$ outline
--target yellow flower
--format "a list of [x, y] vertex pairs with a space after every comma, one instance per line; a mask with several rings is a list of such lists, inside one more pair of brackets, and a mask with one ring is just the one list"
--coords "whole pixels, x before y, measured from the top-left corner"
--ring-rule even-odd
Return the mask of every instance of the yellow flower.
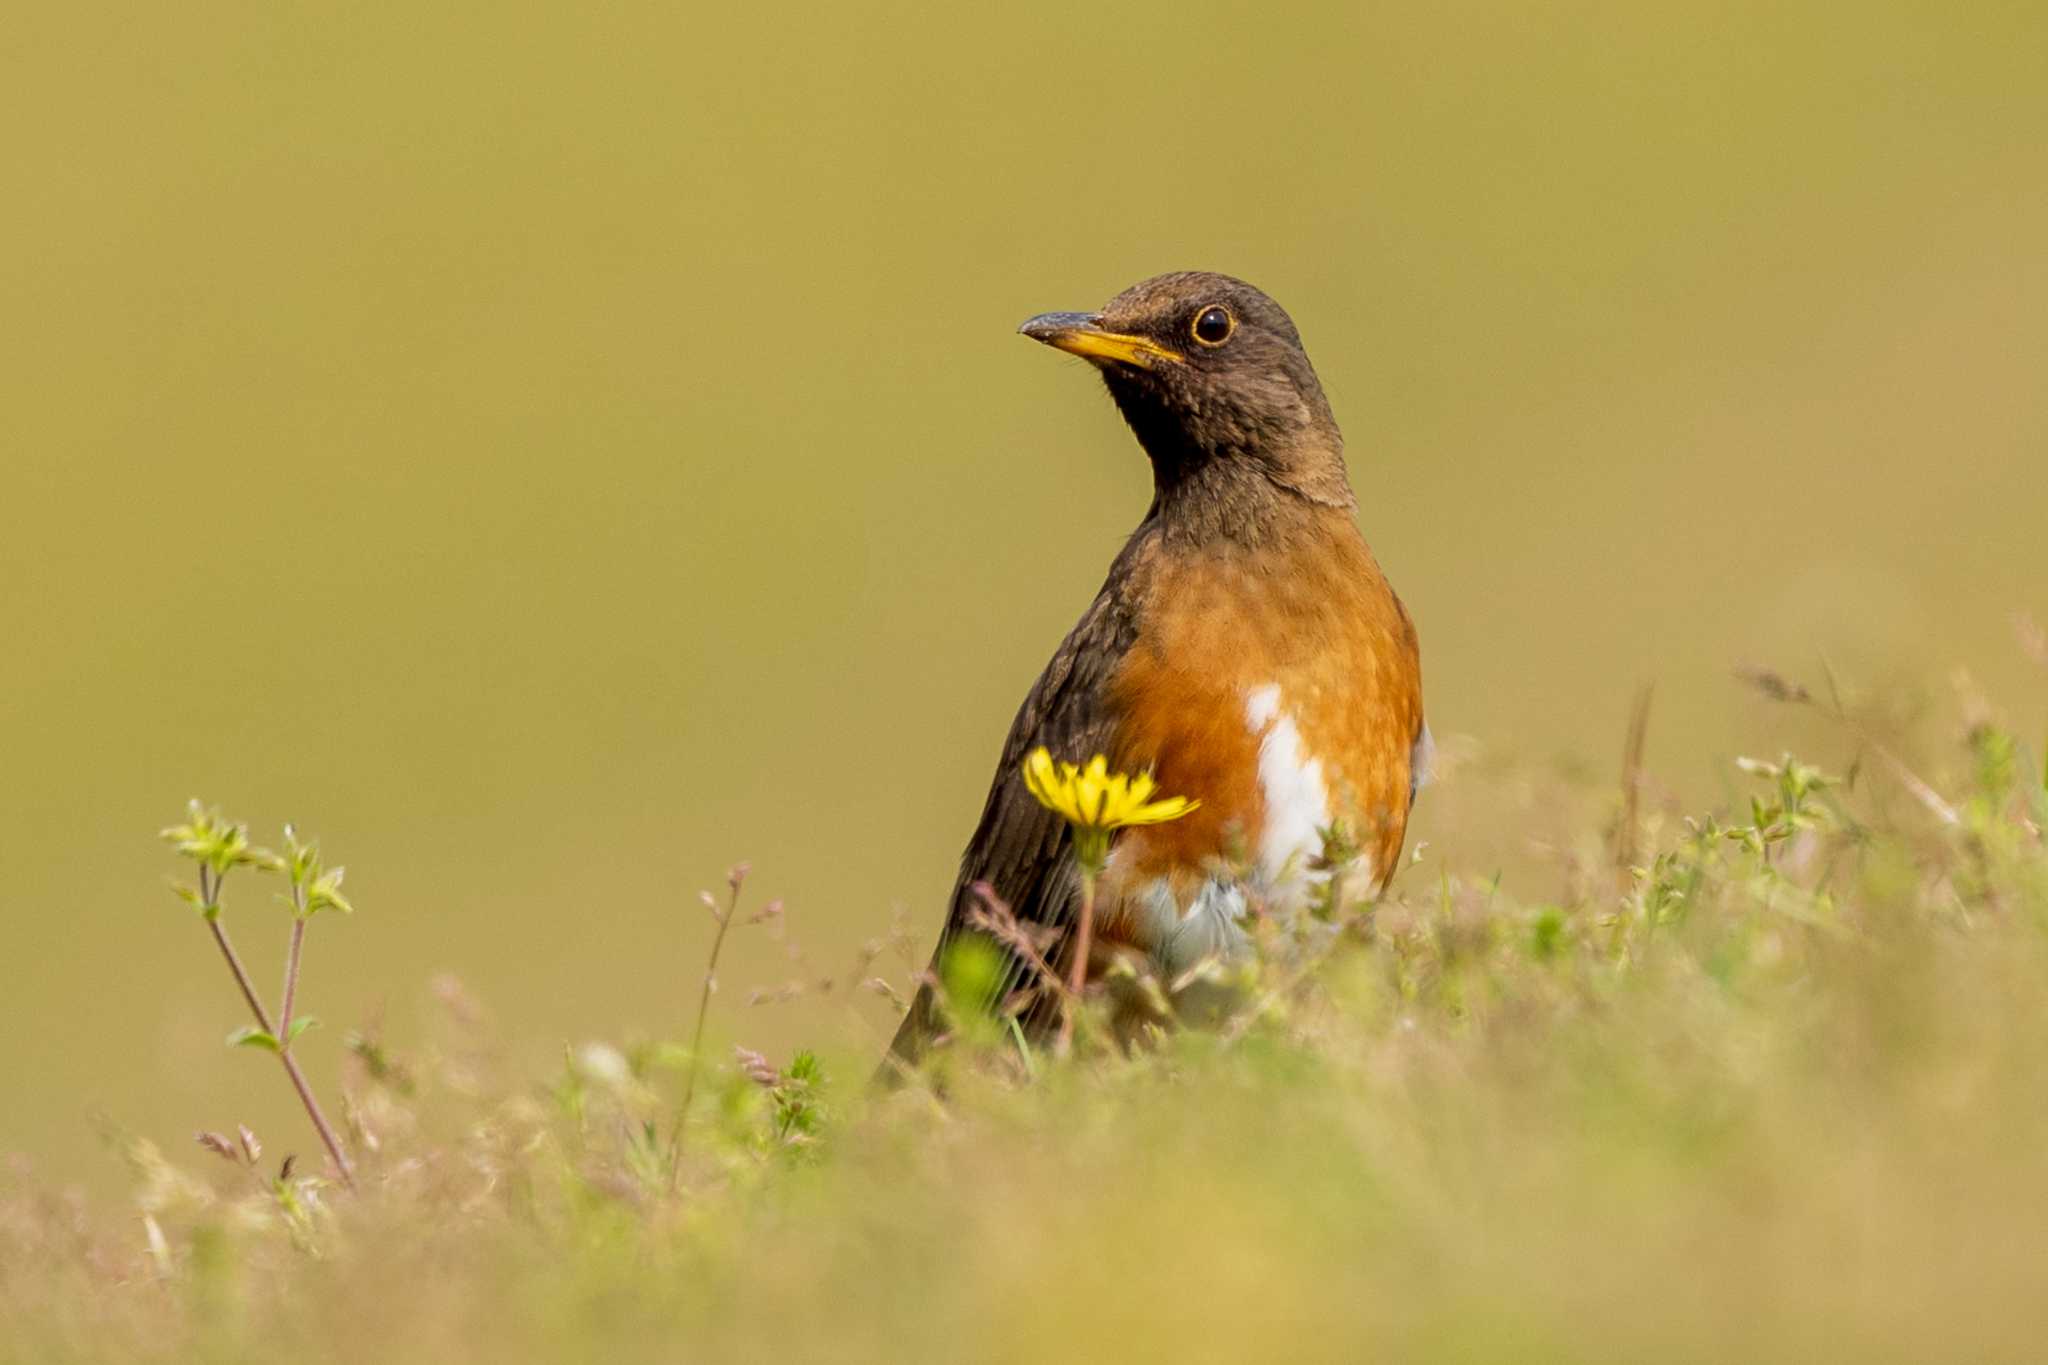
[[1071, 1046], [1077, 1006], [1086, 988], [1097, 882], [1107, 862], [1111, 833], [1121, 827], [1163, 823], [1181, 818], [1200, 805], [1194, 798], [1174, 797], [1152, 800], [1157, 784], [1149, 774], [1111, 774], [1106, 756], [1097, 753], [1084, 767], [1055, 759], [1043, 745], [1027, 755], [1020, 769], [1027, 789], [1039, 803], [1065, 820], [1071, 829], [1074, 859], [1080, 874], [1080, 895], [1056, 1051], [1064, 1056]]
[[1157, 785], [1149, 774], [1110, 774], [1106, 757], [1098, 753], [1084, 768], [1070, 762], [1058, 761], [1042, 746], [1028, 755], [1022, 766], [1023, 781], [1035, 799], [1072, 825], [1085, 861], [1098, 862], [1105, 851], [1108, 833], [1121, 827], [1162, 823], [1181, 818], [1199, 806], [1199, 801], [1181, 796], [1152, 800]]

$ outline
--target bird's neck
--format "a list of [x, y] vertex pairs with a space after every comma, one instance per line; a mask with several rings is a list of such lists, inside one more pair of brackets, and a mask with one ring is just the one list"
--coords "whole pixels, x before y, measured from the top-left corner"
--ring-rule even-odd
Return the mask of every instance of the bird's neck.
[[1303, 529], [1335, 518], [1349, 524], [1356, 504], [1338, 449], [1316, 449], [1185, 459], [1162, 459], [1154, 452], [1155, 497], [1150, 517], [1170, 540], [1183, 545], [1218, 543], [1257, 546], [1295, 539]]

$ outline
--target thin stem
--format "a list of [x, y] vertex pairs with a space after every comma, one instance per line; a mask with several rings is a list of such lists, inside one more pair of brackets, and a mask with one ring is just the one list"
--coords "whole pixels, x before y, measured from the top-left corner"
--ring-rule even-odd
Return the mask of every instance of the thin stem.
[[1096, 874], [1084, 866], [1081, 872], [1082, 887], [1073, 954], [1069, 967], [1068, 988], [1056, 1049], [1060, 1056], [1066, 1056], [1071, 1049], [1077, 1015], [1080, 1010], [1092, 946], [1096, 883]]
[[280, 1059], [340, 1176], [343, 1184], [353, 1192], [356, 1188], [352, 1165], [342, 1148], [336, 1134], [330, 1126], [295, 1058], [287, 1051], [279, 1051]]
[[1622, 808], [1616, 829], [1615, 844], [1615, 871], [1618, 893], [1625, 895], [1632, 885], [1640, 827], [1639, 809], [1644, 778], [1643, 763], [1647, 726], [1654, 687], [1653, 683], [1644, 683], [1638, 691], [1631, 713], [1625, 742], [1622, 778]]
[[295, 915], [290, 938], [284, 980], [278, 1037], [281, 1048], [288, 1049], [290, 1032], [294, 1014], [294, 1002], [299, 974], [306, 920], [303, 916]]
[[[345, 1186], [352, 1191], [356, 1188], [352, 1167], [279, 1029], [275, 1027], [257, 994], [248, 973], [232, 945], [214, 903], [219, 891], [220, 877], [209, 882], [206, 869], [200, 869], [201, 899], [216, 910], [206, 921], [259, 1027], [278, 1042], [278, 1055]], [[296, 982], [304, 921], [295, 921], [286, 985], [285, 1007], [287, 1026]]]
[[723, 943], [734, 919], [743, 876], [729, 876], [730, 892], [724, 913], [720, 915], [704, 973], [693, 1032], [683, 1093], [675, 1115], [670, 1150], [669, 1188], [672, 1194], [678, 1186], [686, 1120], [692, 1101], [698, 1074], [702, 1042], [710, 998], [715, 987], [716, 971]]
[[276, 1036], [267, 1012], [258, 997], [248, 974], [231, 943], [221, 920], [216, 916], [206, 921], [259, 1027], [265, 1032]]

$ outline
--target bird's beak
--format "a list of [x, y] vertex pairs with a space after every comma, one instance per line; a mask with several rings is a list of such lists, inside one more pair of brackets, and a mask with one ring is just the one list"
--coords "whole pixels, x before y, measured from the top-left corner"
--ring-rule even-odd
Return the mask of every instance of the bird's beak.
[[1017, 329], [1025, 336], [1099, 364], [1112, 362], [1148, 369], [1160, 361], [1179, 363], [1184, 360], [1181, 354], [1140, 336], [1104, 330], [1097, 315], [1069, 312], [1041, 314], [1026, 321]]

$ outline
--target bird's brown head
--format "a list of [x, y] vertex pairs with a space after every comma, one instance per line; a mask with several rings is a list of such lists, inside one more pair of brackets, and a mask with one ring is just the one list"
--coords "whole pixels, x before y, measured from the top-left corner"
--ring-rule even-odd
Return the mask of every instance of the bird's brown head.
[[1115, 401], [1152, 461], [1162, 499], [1183, 492], [1234, 499], [1272, 488], [1323, 505], [1349, 507], [1352, 499], [1342, 460], [1342, 439], [1296, 328], [1283, 309], [1259, 290], [1237, 278], [1206, 272], [1176, 272], [1149, 279], [1117, 295], [1097, 313], [1044, 313], [1021, 324], [1023, 335], [1087, 359], [1099, 368]]

